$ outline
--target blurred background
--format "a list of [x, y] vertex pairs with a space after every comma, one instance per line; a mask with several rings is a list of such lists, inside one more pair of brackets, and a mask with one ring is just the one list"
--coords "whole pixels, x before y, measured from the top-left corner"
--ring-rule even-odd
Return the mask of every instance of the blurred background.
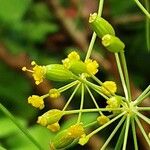
[[[44, 65], [54, 63], [61, 63], [61, 60], [65, 58], [70, 51], [77, 50], [84, 59], [92, 33], [88, 23], [89, 14], [97, 11], [98, 5], [98, 0], [0, 0], [0, 101], [15, 117], [24, 127], [28, 128], [30, 132], [45, 149], [48, 150], [50, 139], [55, 135], [47, 129], [36, 124], [37, 117], [49, 109], [53, 108], [57, 108], [61, 109], [64, 105], [65, 101], [69, 95], [66, 93], [56, 100], [46, 99], [46, 107], [41, 112], [27, 104], [27, 98], [33, 94], [43, 95], [47, 93], [51, 87], [59, 87], [64, 84], [56, 83], [49, 81], [45, 81], [38, 86], [36, 86], [30, 74], [20, 71], [23, 66], [30, 68], [31, 61], [34, 60], [39, 64]], [[126, 45], [125, 51], [130, 77], [133, 99], [134, 99], [149, 85], [150, 65], [150, 54], [147, 49], [146, 45], [145, 22], [145, 17], [141, 11], [132, 0], [126, 0], [122, 1], [118, 0], [107, 0], [104, 4], [104, 8], [102, 16], [112, 24], [116, 32], [116, 35], [122, 39]], [[0, 145], [9, 150], [35, 150], [37, 149], [20, 131], [11, 121], [11, 120], [0, 111]], [[92, 55], [92, 58], [97, 60], [100, 65], [100, 70], [97, 76], [103, 81], [112, 80], [118, 83], [118, 93], [122, 95], [123, 94], [114, 57], [102, 47], [100, 40], [97, 38]], [[94, 136], [86, 146], [82, 147], [77, 145], [68, 149], [94, 150], [98, 149], [105, 139], [105, 130], [101, 134]], [[64, 124], [62, 120], [62, 129], [64, 129], [75, 121], [76, 117], [75, 116], [71, 119], [64, 118], [65, 122]], [[85, 114], [82, 119], [86, 123], [91, 122], [97, 114]], [[138, 133], [138, 140], [140, 145], [143, 150], [147, 150], [148, 148], [140, 133]], [[72, 103], [72, 107], [77, 108], [80, 101], [79, 94], [76, 97], [76, 103]], [[117, 136], [111, 143], [109, 149], [111, 150], [117, 139]], [[142, 105], [149, 106], [150, 101], [144, 101]], [[146, 124], [143, 124], [146, 130], [150, 130]], [[89, 101], [85, 107], [87, 107], [91, 105]], [[111, 127], [107, 128], [111, 131]], [[132, 136], [130, 137], [132, 143]], [[97, 99], [100, 98], [96, 95]]]

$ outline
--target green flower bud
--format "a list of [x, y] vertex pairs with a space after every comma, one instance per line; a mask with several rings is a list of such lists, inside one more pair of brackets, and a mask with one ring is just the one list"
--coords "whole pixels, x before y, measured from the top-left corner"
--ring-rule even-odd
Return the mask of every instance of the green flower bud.
[[73, 61], [71, 62], [69, 70], [73, 73], [77, 75], [87, 72], [86, 66], [85, 63], [79, 60], [80, 61]]
[[55, 109], [53, 109], [49, 111], [43, 114], [43, 115], [38, 117], [38, 119], [37, 123], [42, 124], [40, 125], [45, 126], [53, 124], [59, 121], [63, 115], [63, 112], [61, 110]]
[[59, 81], [62, 82], [72, 80], [74, 79], [74, 77], [71, 71], [67, 70], [63, 65], [59, 64], [53, 64], [45, 66], [46, 70], [45, 73], [46, 71], [45, 76], [45, 78], [55, 81]]
[[54, 138], [50, 145], [53, 149], [61, 149], [66, 147], [70, 145], [74, 140], [75, 139], [68, 134], [68, 130], [64, 130], [60, 132], [54, 137]]
[[102, 18], [97, 15], [97, 13], [92, 13], [94, 14], [90, 14], [89, 21], [90, 24], [93, 30], [97, 35], [97, 36], [101, 38], [105, 35], [107, 34], [114, 35], [115, 35], [115, 32], [113, 28], [109, 22]]
[[107, 34], [103, 36], [102, 39], [102, 43], [109, 51], [114, 53], [123, 51], [125, 47], [125, 45], [118, 37], [110, 35], [111, 34]]

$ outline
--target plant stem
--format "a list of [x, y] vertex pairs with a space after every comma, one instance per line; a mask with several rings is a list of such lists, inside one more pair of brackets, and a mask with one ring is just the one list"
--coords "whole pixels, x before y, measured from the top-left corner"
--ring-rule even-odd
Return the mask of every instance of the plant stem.
[[68, 115], [77, 113], [82, 112], [84, 113], [91, 112], [106, 111], [116, 111], [123, 110], [123, 108], [101, 108], [99, 109], [88, 109], [78, 110], [74, 110], [64, 111], [64, 115]]
[[134, 112], [142, 119], [149, 124], [150, 124], [150, 119], [145, 116], [142, 114], [136, 111]]
[[133, 137], [134, 142], [134, 146], [135, 150], [138, 150], [138, 146], [136, 133], [136, 129], [135, 125], [134, 118], [131, 118], [131, 124]]
[[124, 138], [123, 146], [122, 150], [126, 150], [127, 141], [128, 137], [129, 128], [130, 122], [130, 116], [128, 114], [127, 119], [126, 126]]
[[121, 59], [124, 72], [126, 82], [127, 88], [129, 99], [130, 102], [132, 98], [131, 97], [131, 92], [130, 85], [128, 72], [127, 65], [125, 57], [124, 52], [120, 52]]
[[92, 122], [84, 126], [84, 128], [88, 128], [92, 126], [97, 124], [97, 121], [93, 121], [95, 122]]
[[134, 106], [136, 106], [142, 102], [144, 99], [142, 98], [146, 96], [145, 95], [150, 91], [150, 84], [142, 93], [134, 102]]
[[[92, 99], [97, 109], [100, 109], [93, 95], [88, 87], [86, 85], [86, 88]], [[100, 111], [99, 110], [100, 115], [102, 115], [104, 114]]]
[[86, 136], [90, 138], [91, 137], [95, 134], [99, 132], [99, 131], [103, 129], [118, 119], [123, 116], [126, 112], [123, 112], [117, 116], [105, 124], [101, 126]]
[[134, 0], [135, 2], [145, 15], [150, 19], [150, 14], [139, 1], [140, 0]]
[[149, 146], [150, 146], [150, 140], [146, 133], [139, 120], [135, 115], [135, 121], [137, 122], [138, 126], [142, 133]]
[[137, 110], [142, 111], [150, 111], [150, 107], [137, 107]]
[[117, 141], [117, 143], [115, 147], [115, 150], [120, 150], [123, 142], [123, 138], [126, 126], [126, 124], [125, 122], [122, 128], [121, 132]]
[[[85, 60], [89, 59], [90, 56], [93, 49], [94, 44], [96, 39], [96, 33], [94, 32], [91, 39], [88, 50], [87, 49], [87, 54]], [[102, 13], [103, 8], [104, 0], [100, 0], [99, 4], [98, 15], [100, 17]]]
[[121, 79], [122, 85], [124, 90], [125, 96], [128, 102], [129, 99], [128, 95], [128, 91], [126, 85], [123, 73], [120, 62], [119, 58], [118, 53], [115, 53], [115, 56], [118, 68], [119, 74]]
[[72, 87], [78, 83], [78, 81], [73, 81], [75, 82], [72, 82], [58, 89], [60, 91], [58, 92], [63, 92], [67, 90]]
[[104, 144], [101, 148], [101, 150], [105, 150], [107, 146], [116, 133], [122, 124], [125, 119], [125, 115], [124, 118], [123, 116], [121, 120], [120, 120], [118, 124], [113, 131]]
[[81, 119], [82, 112], [84, 101], [84, 84], [82, 82], [81, 89], [81, 97], [80, 110], [77, 123], [80, 123]]
[[0, 150], [6, 150], [4, 147], [0, 146]]
[[76, 87], [73, 92], [69, 98], [62, 111], [65, 111], [68, 106], [73, 98], [78, 89], [80, 85], [80, 82]]
[[43, 149], [41, 146], [34, 138], [26, 128], [22, 126], [10, 112], [0, 103], [0, 109], [7, 117], [11, 119], [11, 120], [22, 132], [36, 147], [40, 150], [44, 150]]

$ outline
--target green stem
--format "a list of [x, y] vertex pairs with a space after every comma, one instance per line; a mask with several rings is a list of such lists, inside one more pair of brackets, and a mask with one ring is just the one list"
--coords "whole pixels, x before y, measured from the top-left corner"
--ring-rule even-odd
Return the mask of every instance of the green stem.
[[[88, 92], [90, 95], [90, 96], [92, 99], [97, 109], [100, 109], [93, 95], [87, 85], [86, 88]], [[100, 111], [99, 110], [100, 115], [102, 115], [104, 114]]]
[[77, 113], [82, 112], [84, 113], [91, 112], [106, 111], [119, 111], [124, 109], [122, 108], [101, 108], [99, 109], [88, 109], [78, 110], [74, 110], [64, 111], [64, 115], [68, 115]]
[[4, 147], [0, 146], [0, 150], [6, 150]]
[[142, 111], [150, 111], [150, 107], [137, 107], [137, 110]]
[[129, 98], [130, 102], [132, 98], [131, 97], [131, 92], [130, 85], [128, 72], [127, 65], [125, 57], [124, 52], [121, 51], [120, 54], [123, 68], [126, 82], [127, 88]]
[[77, 123], [80, 123], [81, 119], [82, 112], [84, 101], [84, 84], [82, 84], [81, 87], [81, 97], [80, 110]]
[[150, 119], [145, 116], [142, 114], [136, 111], [134, 112], [142, 119], [149, 124], [150, 124]]
[[121, 132], [117, 141], [117, 143], [115, 147], [115, 150], [120, 150], [123, 142], [124, 134], [126, 126], [126, 124], [125, 122], [122, 128]]
[[119, 53], [115, 53], [115, 56], [118, 68], [119, 73], [121, 80], [124, 91], [126, 99], [129, 100], [128, 93], [128, 92], [125, 81], [123, 73], [121, 66], [121, 65], [118, 54]]
[[90, 138], [91, 137], [95, 134], [99, 132], [99, 131], [103, 129], [118, 119], [123, 116], [126, 112], [123, 112], [117, 116], [105, 124], [95, 130], [86, 136]]
[[127, 119], [126, 126], [124, 138], [123, 146], [122, 150], [126, 150], [127, 141], [128, 137], [129, 128], [130, 122], [130, 116], [128, 114]]
[[150, 19], [150, 14], [139, 1], [140, 0], [134, 0], [137, 5], [148, 18]]
[[104, 144], [101, 148], [101, 150], [105, 150], [107, 146], [116, 133], [124, 121], [125, 120], [125, 116], [123, 117], [122, 118], [119, 122], [118, 124], [113, 131]]
[[[148, 17], [146, 17], [146, 22], [145, 27], [146, 25], [146, 32], [145, 30], [146, 34], [146, 40], [148, 51], [150, 51], [150, 21]], [[145, 0], [145, 5], [146, 9], [150, 12], [150, 1], [149, 0]]]
[[72, 82], [58, 89], [60, 91], [58, 92], [63, 92], [67, 90], [72, 87], [78, 83], [78, 81], [73, 81], [75, 82]]
[[133, 117], [131, 120], [132, 134], [133, 134], [134, 146], [135, 150], [138, 150], [138, 145], [137, 140], [136, 131], [134, 119]]
[[[91, 39], [88, 50], [87, 49], [87, 54], [85, 60], [89, 59], [90, 56], [93, 49], [94, 44], [96, 39], [96, 33], [94, 32]], [[99, 4], [98, 15], [100, 17], [102, 13], [103, 8], [104, 0], [100, 0]]]
[[149, 146], [150, 146], [150, 140], [146, 133], [139, 120], [136, 116], [135, 119], [135, 120], [138, 125], [138, 126], [142, 133]]
[[28, 139], [40, 150], [44, 150], [43, 149], [41, 146], [34, 138], [26, 128], [24, 127], [19, 123], [18, 122], [14, 116], [0, 103], [0, 109], [5, 115], [11, 119], [13, 123], [17, 126]]
[[142, 98], [146, 96], [145, 95], [150, 91], [150, 84], [142, 93], [134, 102], [134, 106], [136, 106], [142, 102], [144, 99]]
[[95, 122], [92, 122], [84, 126], [84, 128], [88, 128], [93, 126], [97, 124], [97, 121], [93, 121]]
[[62, 111], [65, 111], [68, 106], [73, 98], [78, 89], [80, 85], [80, 82], [76, 87], [73, 92], [69, 98]]

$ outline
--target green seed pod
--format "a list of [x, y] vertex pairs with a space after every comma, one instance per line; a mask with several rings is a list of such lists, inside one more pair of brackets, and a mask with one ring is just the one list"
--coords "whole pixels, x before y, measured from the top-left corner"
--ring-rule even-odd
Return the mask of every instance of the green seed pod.
[[70, 145], [74, 140], [75, 139], [68, 134], [68, 130], [64, 130], [60, 132], [54, 137], [54, 138], [50, 145], [53, 149], [61, 149], [66, 147]]
[[123, 51], [125, 47], [125, 45], [118, 37], [110, 35], [111, 34], [106, 34], [108, 35], [104, 35], [102, 38], [102, 43], [109, 51], [114, 53]]
[[79, 75], [79, 74], [87, 72], [87, 71], [85, 63], [83, 63], [83, 62], [79, 60], [80, 61], [72, 61], [69, 69], [71, 72], [77, 75]]
[[43, 115], [38, 117], [38, 119], [37, 123], [42, 124], [40, 125], [45, 126], [53, 124], [59, 121], [63, 115], [63, 112], [61, 110], [55, 109], [53, 109], [49, 111], [43, 114]]
[[93, 30], [97, 35], [97, 36], [101, 38], [105, 35], [107, 34], [114, 35], [115, 35], [115, 32], [113, 28], [109, 22], [102, 18], [97, 15], [97, 13], [92, 13], [94, 14], [90, 14], [89, 21], [90, 24]]
[[74, 77], [71, 71], [67, 70], [63, 65], [59, 64], [53, 64], [45, 66], [46, 69], [45, 78], [55, 81], [59, 81], [62, 82], [70, 80], [73, 80], [74, 78]]

